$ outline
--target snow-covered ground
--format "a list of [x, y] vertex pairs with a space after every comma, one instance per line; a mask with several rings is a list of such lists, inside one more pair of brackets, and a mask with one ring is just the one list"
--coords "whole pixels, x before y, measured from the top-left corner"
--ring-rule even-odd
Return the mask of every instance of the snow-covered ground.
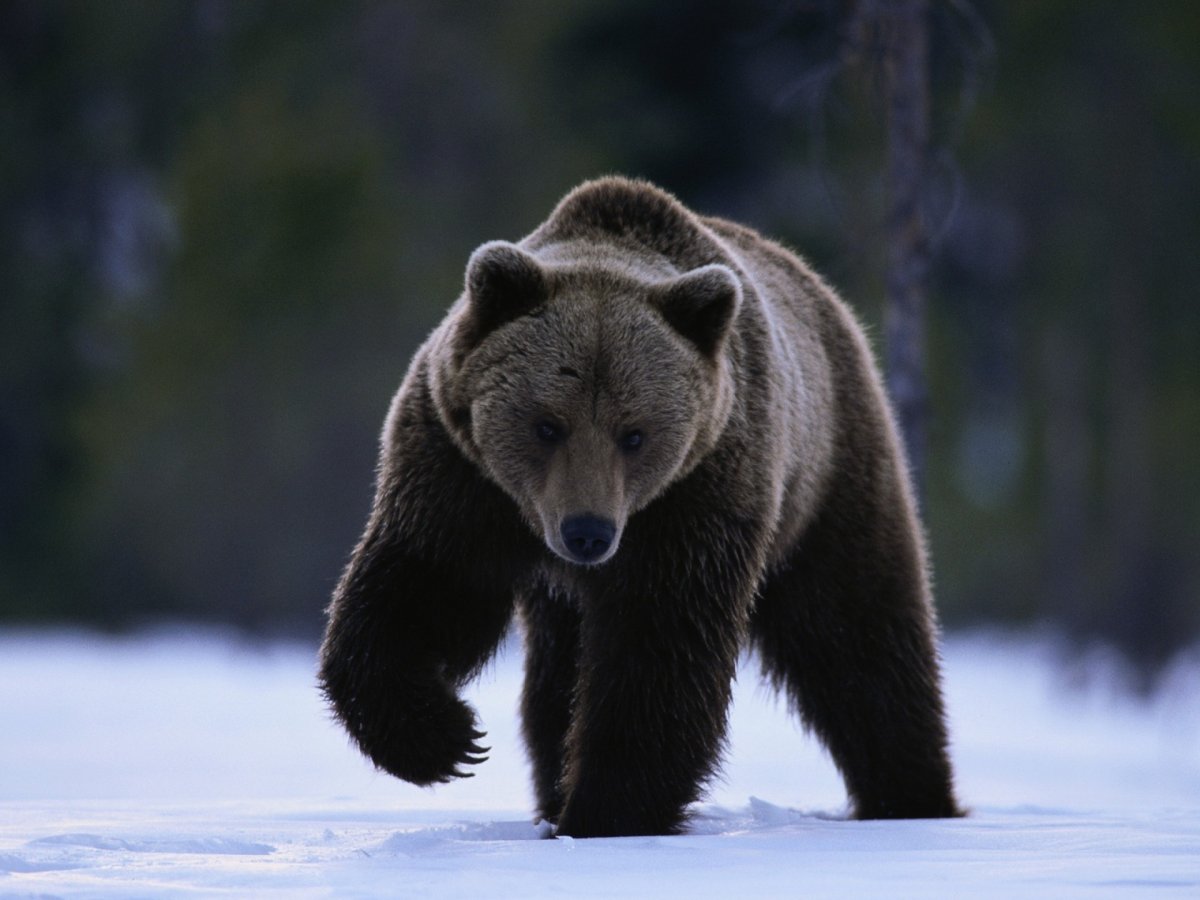
[[474, 777], [429, 792], [372, 772], [328, 719], [313, 686], [313, 648], [293, 645], [254, 646], [212, 635], [165, 633], [121, 640], [69, 634], [0, 636], [0, 896], [145, 897], [199, 896], [266, 897], [945, 897], [1200, 896], [1200, 665], [1180, 665], [1154, 703], [1139, 704], [1107, 686], [1103, 660], [1084, 666], [1093, 677], [1086, 688], [1068, 686], [1048, 642], [980, 634], [949, 637], [945, 647], [947, 687], [960, 794], [973, 813], [964, 820], [890, 823], [846, 821], [842, 785], [830, 763], [760, 684], [752, 662], [742, 668], [733, 714], [731, 748], [724, 774], [686, 836], [551, 842], [531, 820], [527, 771], [514, 714], [519, 683], [520, 647], [512, 647], [471, 691], [494, 750]]

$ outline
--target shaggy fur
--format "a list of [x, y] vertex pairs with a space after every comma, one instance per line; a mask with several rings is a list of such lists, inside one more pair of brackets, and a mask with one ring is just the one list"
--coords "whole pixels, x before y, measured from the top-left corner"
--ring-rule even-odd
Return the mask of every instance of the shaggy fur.
[[669, 195], [645, 183], [610, 178], [585, 184], [567, 196], [543, 225], [519, 243], [487, 243], [470, 258], [463, 295], [417, 354], [386, 418], [374, 509], [329, 610], [319, 678], [332, 708], [359, 746], [381, 769], [420, 785], [445, 782], [484, 758], [475, 716], [457, 693], [490, 656], [518, 611], [526, 633], [526, 678], [521, 707], [540, 814], [569, 836], [675, 833], [719, 763], [737, 657], [747, 642], [758, 648], [766, 673], [830, 750], [860, 818], [957, 816], [947, 745], [926, 560], [902, 451], [871, 353], [849, 309], [796, 256], [746, 228], [691, 213]]

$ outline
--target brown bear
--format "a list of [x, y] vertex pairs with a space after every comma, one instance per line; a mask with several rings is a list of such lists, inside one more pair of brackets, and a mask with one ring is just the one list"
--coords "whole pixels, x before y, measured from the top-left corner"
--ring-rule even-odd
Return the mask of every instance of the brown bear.
[[469, 258], [463, 294], [417, 353], [386, 417], [372, 515], [332, 600], [320, 664], [320, 683], [334, 713], [377, 767], [418, 785], [446, 782], [485, 758], [474, 714], [457, 692], [490, 658], [517, 613], [523, 625], [526, 659], [521, 709], [539, 813], [566, 836], [674, 834], [719, 764], [738, 654], [749, 643], [760, 653], [765, 672], [833, 755], [859, 818], [956, 816], [926, 558], [904, 454], [862, 329], [842, 301], [796, 256], [745, 227], [695, 214], [651, 184], [614, 177], [586, 183], [565, 197], [544, 224], [518, 243], [486, 243]]

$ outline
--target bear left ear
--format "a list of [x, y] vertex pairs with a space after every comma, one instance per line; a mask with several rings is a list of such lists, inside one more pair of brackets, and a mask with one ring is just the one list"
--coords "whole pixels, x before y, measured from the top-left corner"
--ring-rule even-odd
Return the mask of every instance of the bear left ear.
[[466, 272], [466, 287], [472, 319], [472, 343], [476, 343], [500, 326], [531, 311], [548, 300], [547, 279], [541, 266], [532, 256], [508, 242], [494, 241], [481, 246], [471, 255]]
[[651, 301], [675, 330], [690, 341], [707, 357], [714, 357], [728, 333], [741, 302], [741, 287], [734, 273], [725, 265], [711, 264], [691, 271], [674, 280], [655, 286], [651, 296]]

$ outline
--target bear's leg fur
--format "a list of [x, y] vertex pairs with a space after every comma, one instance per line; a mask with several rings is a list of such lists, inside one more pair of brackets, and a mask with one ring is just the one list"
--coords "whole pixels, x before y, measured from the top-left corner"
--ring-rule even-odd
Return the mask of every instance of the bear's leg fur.
[[458, 696], [458, 690], [492, 654], [507, 627], [512, 609], [511, 591], [471, 583], [462, 577], [463, 566], [437, 565], [404, 553], [402, 540], [381, 528], [369, 533], [343, 579], [333, 602], [321, 655], [319, 679], [330, 706], [363, 752], [380, 768], [397, 777], [422, 786], [469, 774], [463, 768], [483, 759], [474, 713]]
[[510, 502], [457, 452], [443, 432], [429, 430], [428, 400], [419, 395], [401, 397], [382, 456], [380, 480], [372, 516], [333, 597], [320, 659], [319, 681], [330, 706], [362, 751], [382, 770], [415, 784], [426, 785], [466, 776], [465, 767], [480, 761], [483, 753], [474, 713], [457, 693], [492, 655], [511, 621], [517, 570], [537, 547], [535, 539], [514, 528]]
[[914, 526], [905, 522], [907, 499], [875, 495], [834, 487], [823, 508], [787, 561], [764, 582], [752, 621], [752, 636], [762, 655], [764, 669], [778, 688], [786, 689], [794, 708], [828, 748], [845, 781], [857, 818], [928, 818], [960, 815], [953, 792], [932, 614], [926, 605], [921, 553]]
[[518, 600], [525, 626], [525, 678], [521, 699], [522, 731], [532, 764], [535, 794], [539, 816], [549, 821], [557, 820], [563, 805], [561, 783], [564, 767], [565, 745], [578, 673], [580, 619], [577, 608], [570, 598], [552, 593], [548, 587], [540, 583], [525, 591]]
[[580, 675], [567, 746], [567, 762], [563, 785], [565, 804], [558, 823], [558, 834], [580, 837], [677, 833], [684, 822], [686, 805], [696, 800], [717, 766], [724, 741], [731, 688], [756, 577], [753, 529], [710, 512], [704, 519], [668, 512], [666, 502], [647, 509], [628, 527], [619, 557], [599, 570], [582, 605]]

